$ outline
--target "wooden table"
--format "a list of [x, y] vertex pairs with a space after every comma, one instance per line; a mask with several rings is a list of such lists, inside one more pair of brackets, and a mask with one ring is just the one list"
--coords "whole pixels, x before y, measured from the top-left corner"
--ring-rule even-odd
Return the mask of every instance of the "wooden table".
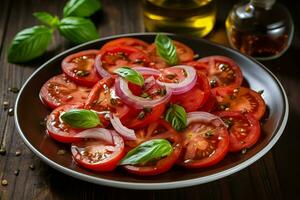
[[[14, 123], [14, 119], [4, 109], [0, 108], [0, 141], [7, 151], [6, 155], [0, 155], [0, 180], [5, 179], [9, 182], [7, 186], [0, 185], [0, 199], [112, 199], [117, 198], [122, 200], [135, 198], [140, 196], [144, 199], [262, 199], [294, 199], [299, 192], [300, 162], [300, 136], [299, 132], [300, 114], [300, 77], [300, 35], [299, 30], [300, 8], [299, 4], [289, 2], [289, 7], [295, 20], [296, 32], [293, 43], [288, 52], [276, 60], [263, 63], [275, 73], [285, 88], [290, 102], [290, 114], [288, 124], [284, 133], [272, 150], [261, 159], [247, 168], [231, 176], [206, 184], [182, 189], [158, 191], [137, 191], [112, 188], [96, 185], [75, 179], [61, 173], [51, 168], [42, 162], [28, 150], [17, 133]], [[72, 46], [56, 33], [48, 53], [31, 63], [24, 65], [9, 64], [6, 58], [8, 45], [15, 34], [22, 29], [33, 25], [37, 22], [30, 14], [37, 11], [47, 11], [60, 16], [65, 1], [55, 0], [2, 0], [0, 4], [0, 52], [1, 56], [0, 71], [0, 102], [9, 101], [10, 107], [14, 105], [16, 94], [8, 91], [8, 87], [21, 87], [24, 82], [37, 67], [58, 53]], [[103, 0], [103, 13], [94, 17], [102, 37], [117, 34], [135, 32], [144, 32], [142, 17], [142, 11], [138, 0]], [[213, 33], [208, 38], [221, 43], [227, 43], [223, 29], [224, 19], [234, 1], [219, 1], [219, 7], [218, 22]], [[14, 175], [15, 170], [20, 170], [18, 176]], [[17, 151], [21, 152], [21, 156], [16, 156]], [[30, 169], [30, 165], [34, 165], [34, 169]]]

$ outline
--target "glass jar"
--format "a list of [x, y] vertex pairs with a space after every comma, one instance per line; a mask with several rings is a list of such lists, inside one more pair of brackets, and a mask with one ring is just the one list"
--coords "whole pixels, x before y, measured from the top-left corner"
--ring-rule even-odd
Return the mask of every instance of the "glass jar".
[[202, 37], [208, 34], [213, 28], [215, 23], [216, 15], [216, 7], [215, 0], [143, 0], [144, 17], [144, 21], [146, 29], [151, 32], [170, 32], [182, 34], [186, 34], [195, 36]]
[[226, 29], [229, 42], [232, 47], [259, 60], [264, 60], [273, 59], [279, 57], [287, 50], [291, 43], [294, 31], [294, 26], [289, 12], [284, 6], [275, 2], [275, 0], [250, 0], [250, 3], [242, 3], [235, 5], [229, 14], [226, 21]]

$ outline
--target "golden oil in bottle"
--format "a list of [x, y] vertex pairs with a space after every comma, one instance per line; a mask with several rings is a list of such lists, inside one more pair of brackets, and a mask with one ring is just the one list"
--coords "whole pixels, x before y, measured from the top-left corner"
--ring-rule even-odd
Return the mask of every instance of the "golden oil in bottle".
[[154, 32], [169, 32], [182, 34], [186, 34], [194, 36], [202, 37], [208, 34], [213, 28], [215, 23], [216, 15], [216, 4], [214, 0], [143, 0], [144, 16], [144, 21], [147, 31]]

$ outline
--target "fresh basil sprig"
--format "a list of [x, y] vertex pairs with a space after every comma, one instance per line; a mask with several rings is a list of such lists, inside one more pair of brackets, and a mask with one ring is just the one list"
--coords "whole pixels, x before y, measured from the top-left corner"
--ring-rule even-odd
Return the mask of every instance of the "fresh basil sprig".
[[185, 110], [183, 107], [176, 104], [172, 104], [168, 109], [165, 115], [165, 118], [172, 126], [174, 128], [178, 131], [182, 130], [182, 129], [186, 128], [187, 124], [187, 119]]
[[127, 153], [127, 155], [121, 160], [120, 165], [130, 165], [141, 164], [146, 163], [150, 161], [154, 161], [160, 159], [169, 155], [173, 152], [173, 150], [172, 146], [168, 140], [164, 139], [153, 139], [145, 142], [136, 147]]
[[16, 35], [13, 40], [8, 50], [8, 61], [11, 62], [17, 63], [26, 62], [35, 58], [41, 55], [46, 51], [49, 44], [52, 38], [52, 30], [44, 26], [33, 26], [35, 27], [28, 28], [23, 30]]
[[51, 27], [52, 28], [56, 28], [58, 26], [59, 22], [59, 18], [57, 16], [53, 16], [50, 14], [46, 12], [36, 12], [32, 14], [34, 15], [33, 16], [37, 18], [40, 22]]
[[83, 18], [77, 17], [68, 17], [62, 19], [58, 27], [61, 34], [69, 40], [77, 44], [82, 43], [99, 38], [99, 35], [95, 26], [92, 22], [91, 20]]
[[74, 128], [92, 128], [102, 124], [98, 116], [94, 111], [82, 109], [73, 109], [69, 111], [62, 113], [60, 117], [62, 121]]
[[158, 34], [155, 39], [155, 43], [157, 52], [161, 58], [163, 58], [167, 63], [171, 65], [175, 65], [178, 63], [178, 59], [177, 55], [176, 48], [172, 41], [168, 36], [160, 34]]
[[66, 17], [73, 16], [84, 17], [88, 17], [90, 16], [101, 8], [101, 4], [99, 0], [69, 0], [65, 6], [63, 10], [63, 16]]
[[144, 79], [142, 75], [138, 72], [135, 70], [128, 67], [120, 67], [122, 68], [118, 68], [113, 72], [115, 73], [122, 77], [126, 80], [132, 83], [137, 85], [142, 86], [144, 85]]

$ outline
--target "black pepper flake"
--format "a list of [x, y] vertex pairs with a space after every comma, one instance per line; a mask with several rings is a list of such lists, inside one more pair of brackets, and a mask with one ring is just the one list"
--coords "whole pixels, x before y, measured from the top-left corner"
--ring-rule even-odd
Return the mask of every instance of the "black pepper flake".
[[4, 111], [5, 109], [6, 111], [9, 107], [9, 102], [8, 101], [4, 101], [3, 104]]
[[7, 186], [8, 185], [8, 181], [5, 179], [4, 178], [1, 182], [2, 186]]
[[57, 151], [57, 155], [65, 155], [66, 154], [66, 150], [62, 149], [60, 149]]
[[18, 93], [19, 92], [19, 88], [15, 87], [10, 87], [9, 86], [8, 91], [15, 93]]
[[14, 114], [14, 109], [12, 107], [8, 109], [8, 114], [9, 116], [13, 116]]
[[15, 156], [20, 156], [21, 154], [21, 150], [20, 152], [19, 150], [15, 152]]
[[35, 168], [34, 164], [32, 164], [28, 167], [32, 170], [36, 169]]
[[14, 171], [14, 175], [17, 176], [19, 175], [20, 170], [19, 169]]
[[6, 150], [2, 147], [0, 149], [0, 155], [4, 155], [3, 156], [6, 154]]

